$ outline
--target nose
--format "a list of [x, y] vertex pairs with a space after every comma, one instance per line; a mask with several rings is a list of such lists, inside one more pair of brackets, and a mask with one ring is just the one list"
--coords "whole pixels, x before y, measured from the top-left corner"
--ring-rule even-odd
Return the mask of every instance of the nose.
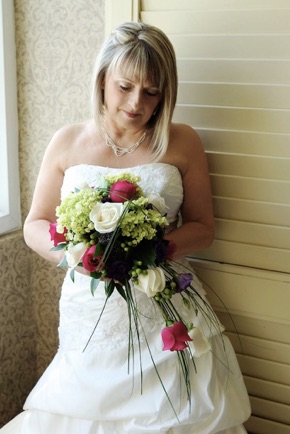
[[129, 103], [132, 110], [136, 111], [141, 108], [142, 104], [142, 92], [136, 88], [130, 92], [130, 96]]

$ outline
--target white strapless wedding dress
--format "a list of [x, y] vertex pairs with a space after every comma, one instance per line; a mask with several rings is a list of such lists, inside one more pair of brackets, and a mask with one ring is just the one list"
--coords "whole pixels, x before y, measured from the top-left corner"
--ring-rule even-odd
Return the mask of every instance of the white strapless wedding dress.
[[[0, 430], [1, 434], [153, 434], [161, 433], [174, 434], [242, 434], [246, 432], [241, 424], [250, 416], [249, 401], [235, 355], [229, 341], [211, 328], [202, 317], [191, 312], [191, 321], [200, 327], [210, 340], [211, 350], [195, 359], [197, 373], [192, 368], [191, 377], [192, 399], [189, 407], [182, 381], [176, 352], [162, 351], [161, 330], [164, 326], [162, 319], [153, 308], [146, 295], [140, 292], [137, 297], [143, 325], [153, 358], [164, 386], [178, 416], [174, 412], [157, 376], [145, 340], [141, 338], [143, 385], [141, 393], [140, 367], [137, 344], [135, 348], [135, 356], [128, 372], [128, 319], [126, 303], [115, 290], [110, 298], [96, 330], [87, 346], [90, 337], [105, 301], [105, 296], [102, 283], [98, 286], [95, 296], [90, 295], [89, 277], [76, 273], [75, 283], [67, 275], [64, 281], [60, 303], [59, 349], [52, 362], [26, 400], [23, 412]], [[96, 184], [99, 177], [110, 172], [132, 172], [141, 177], [141, 185], [145, 193], [154, 191], [163, 196], [169, 209], [167, 217], [171, 225], [175, 225], [183, 196], [182, 179], [177, 168], [167, 164], [158, 163], [138, 166], [130, 169], [114, 169], [89, 165], [80, 165], [69, 168], [66, 172], [62, 192], [62, 198], [85, 181]], [[194, 285], [203, 297], [205, 293], [196, 277]]]

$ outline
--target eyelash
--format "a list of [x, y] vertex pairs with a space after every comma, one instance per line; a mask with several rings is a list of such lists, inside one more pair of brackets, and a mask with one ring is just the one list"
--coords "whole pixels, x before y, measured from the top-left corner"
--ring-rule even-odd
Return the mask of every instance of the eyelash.
[[119, 85], [120, 89], [125, 92], [129, 91], [130, 89], [131, 88], [123, 85]]
[[[131, 88], [120, 84], [119, 87], [120, 88], [122, 92], [127, 92], [131, 90]], [[145, 90], [145, 92], [149, 97], [153, 97], [157, 96], [157, 93], [155, 93]]]
[[157, 93], [153, 93], [153, 92], [146, 91], [147, 95], [153, 97], [157, 96]]

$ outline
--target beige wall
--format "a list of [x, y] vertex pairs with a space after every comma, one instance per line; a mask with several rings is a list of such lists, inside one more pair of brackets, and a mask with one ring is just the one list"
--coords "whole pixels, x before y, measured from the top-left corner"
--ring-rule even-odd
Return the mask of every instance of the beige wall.
[[[15, 0], [15, 13], [18, 83], [20, 157], [20, 172], [22, 215], [23, 221], [28, 212], [37, 175], [43, 154], [48, 142], [55, 131], [64, 124], [78, 122], [90, 116], [89, 90], [93, 62], [104, 36], [104, 0], [49, 0]], [[20, 411], [26, 396], [51, 359], [57, 346], [58, 300], [63, 272], [48, 264], [29, 251], [23, 240], [22, 231], [13, 233], [0, 238], [0, 328], [1, 332], [0, 351], [0, 426]]]

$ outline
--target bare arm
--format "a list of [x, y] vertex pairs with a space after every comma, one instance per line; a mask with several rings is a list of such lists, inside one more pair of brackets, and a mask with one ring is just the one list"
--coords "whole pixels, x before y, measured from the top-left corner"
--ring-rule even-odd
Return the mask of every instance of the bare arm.
[[174, 259], [198, 251], [210, 246], [214, 237], [214, 220], [212, 206], [212, 197], [206, 157], [203, 147], [196, 133], [189, 127], [185, 126], [181, 126], [181, 137], [178, 139], [181, 140], [182, 146], [181, 152], [183, 157], [182, 172], [184, 192], [184, 198], [181, 210], [182, 218], [182, 226], [168, 234], [166, 238], [173, 241], [177, 247], [174, 255]]
[[47, 148], [43, 159], [37, 180], [31, 207], [24, 224], [24, 237], [28, 246], [41, 256], [46, 259], [55, 263], [59, 263], [62, 259], [63, 255], [63, 251], [49, 251], [53, 245], [50, 239], [49, 228], [50, 223], [56, 221], [55, 212], [55, 208], [60, 202], [60, 191], [63, 180], [64, 166], [62, 159], [65, 136], [64, 130], [61, 130], [55, 134]]

